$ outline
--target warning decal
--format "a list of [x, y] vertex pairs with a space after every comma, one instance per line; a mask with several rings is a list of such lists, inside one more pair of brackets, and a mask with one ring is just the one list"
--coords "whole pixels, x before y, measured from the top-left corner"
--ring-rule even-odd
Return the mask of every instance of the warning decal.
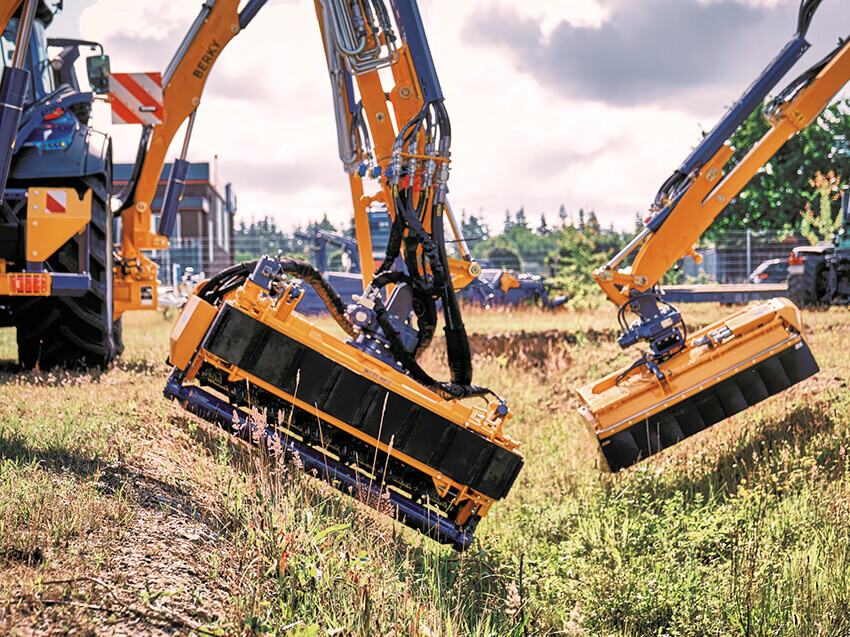
[[45, 208], [48, 213], [65, 213], [67, 208], [67, 192], [63, 190], [48, 190], [46, 193], [46, 199]]
[[109, 77], [109, 100], [111, 104], [113, 116], [112, 120], [114, 124], [161, 124], [163, 120], [163, 105], [162, 82], [161, 73], [112, 73]]

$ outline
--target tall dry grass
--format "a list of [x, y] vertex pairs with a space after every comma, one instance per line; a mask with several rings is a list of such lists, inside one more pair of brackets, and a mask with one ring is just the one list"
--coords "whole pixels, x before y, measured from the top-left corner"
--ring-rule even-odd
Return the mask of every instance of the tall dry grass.
[[[42, 582], [69, 574], [105, 578], [119, 599], [159, 614], [167, 606], [176, 618], [206, 608], [196, 623], [175, 624], [224, 633], [300, 635], [839, 635], [848, 634], [847, 529], [850, 524], [850, 484], [848, 480], [848, 356], [850, 337], [845, 311], [805, 313], [809, 341], [822, 369], [821, 374], [619, 475], [602, 472], [596, 441], [576, 412], [575, 388], [629, 361], [610, 338], [587, 336], [611, 328], [599, 312], [467, 312], [470, 331], [505, 336], [495, 343], [479, 338], [475, 357], [476, 379], [507, 398], [515, 414], [508, 432], [522, 441], [526, 465], [511, 493], [480, 525], [473, 548], [463, 554], [435, 545], [290, 465], [282, 465], [161, 400], [168, 324], [156, 315], [131, 315], [126, 322], [127, 354], [114, 368], [102, 374], [1, 372], [0, 390], [0, 603], [16, 595], [29, 600], [22, 616], [60, 620], [72, 629], [108, 621], [102, 612], [50, 616], [36, 601], [91, 603], [93, 597], [70, 585], [50, 598]], [[208, 532], [212, 538], [193, 558], [195, 596], [147, 578], [143, 594], [109, 567], [138, 543], [149, 518], [137, 482], [154, 480], [170, 495], [155, 501], [163, 533]], [[720, 306], [692, 306], [684, 311], [692, 326], [705, 324], [731, 312]], [[447, 377], [443, 356], [427, 353], [424, 365], [438, 376]], [[206, 587], [224, 589], [219, 605], [210, 606]], [[0, 354], [12, 348], [7, 331], [0, 331]], [[148, 559], [171, 559], [165, 542]], [[522, 331], [552, 330], [546, 338], [522, 336]], [[92, 549], [105, 528], [112, 534]]]

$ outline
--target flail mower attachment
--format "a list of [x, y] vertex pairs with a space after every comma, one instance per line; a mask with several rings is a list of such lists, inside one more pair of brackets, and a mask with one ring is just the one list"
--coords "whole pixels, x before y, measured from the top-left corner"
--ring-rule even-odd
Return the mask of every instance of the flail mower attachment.
[[[188, 302], [172, 332], [170, 363], [175, 366], [164, 393], [192, 412], [254, 444], [265, 445], [280, 461], [299, 456], [296, 465], [384, 513], [389, 505], [395, 518], [439, 541], [464, 548], [471, 542], [474, 528], [495, 501], [506, 496], [523, 463], [515, 441], [502, 433], [502, 425], [511, 415], [504, 403], [496, 399], [479, 408], [442, 397], [439, 387], [430, 388], [412, 379], [390, 356], [390, 346], [373, 333], [355, 329], [347, 342], [323, 331], [293, 311], [303, 295], [303, 280], [316, 288], [334, 314], [346, 311], [330, 288], [312, 268], [298, 261], [263, 257], [251, 271], [237, 266], [200, 287]], [[302, 281], [285, 278], [293, 266]], [[349, 306], [347, 314], [363, 314], [361, 306]], [[253, 408], [265, 412], [265, 418], [250, 418]], [[385, 320], [398, 318], [387, 312]]]
[[818, 366], [802, 336], [800, 311], [790, 301], [780, 298], [746, 309], [688, 336], [683, 347], [664, 360], [654, 361], [648, 357], [595, 383], [579, 388], [579, 394], [583, 404], [580, 411], [590, 424], [599, 440], [605, 457], [612, 472], [628, 467], [807, 378], [818, 371]]

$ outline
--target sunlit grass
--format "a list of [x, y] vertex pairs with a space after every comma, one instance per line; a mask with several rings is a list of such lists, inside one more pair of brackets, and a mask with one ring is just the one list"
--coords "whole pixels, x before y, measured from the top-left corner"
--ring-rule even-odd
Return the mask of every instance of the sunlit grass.
[[[615, 329], [612, 307], [591, 311], [469, 310], [464, 315], [470, 333], [507, 335], [498, 353], [475, 354], [476, 383], [488, 385], [507, 399], [514, 413], [507, 432], [522, 441], [526, 464], [512, 491], [479, 526], [473, 547], [462, 555], [424, 539], [291, 468], [282, 468], [162, 399], [170, 320], [157, 313], [131, 313], [124, 318], [126, 354], [105, 373], [0, 371], [0, 596], [34, 595], [40, 581], [75, 574], [97, 577], [103, 554], [84, 549], [103, 528], [115, 535], [109, 550], [120, 553], [127, 540], [118, 539], [142, 510], [129, 482], [112, 483], [120, 471], [149, 474], [191, 498], [203, 522], [219, 539], [214, 547], [199, 554], [196, 568], [206, 582], [229, 587], [229, 607], [204, 621], [227, 632], [320, 635], [779, 635], [841, 635], [849, 633], [850, 597], [846, 572], [850, 517], [848, 359], [850, 336], [846, 309], [804, 313], [806, 334], [822, 370], [817, 376], [622, 473], [602, 473], [597, 442], [576, 410], [575, 388], [631, 360], [610, 337], [588, 338]], [[718, 304], [681, 307], [689, 326], [705, 325], [735, 310]], [[15, 361], [14, 332], [0, 329], [0, 358]], [[435, 375], [447, 377], [442, 353], [432, 352], [422, 362]], [[91, 603], [91, 594], [73, 590], [60, 599]], [[510, 340], [520, 332], [552, 332], [547, 338]], [[70, 632], [86, 624], [84, 616], [64, 620]], [[114, 582], [116, 593], [130, 595], [132, 582]]]

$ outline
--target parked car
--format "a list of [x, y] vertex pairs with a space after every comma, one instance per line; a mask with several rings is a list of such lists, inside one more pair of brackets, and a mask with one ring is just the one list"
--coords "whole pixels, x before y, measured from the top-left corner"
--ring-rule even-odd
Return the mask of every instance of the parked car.
[[763, 262], [755, 268], [748, 278], [748, 282], [757, 284], [770, 283], [781, 283], [786, 281], [788, 276], [788, 259], [771, 259]]

